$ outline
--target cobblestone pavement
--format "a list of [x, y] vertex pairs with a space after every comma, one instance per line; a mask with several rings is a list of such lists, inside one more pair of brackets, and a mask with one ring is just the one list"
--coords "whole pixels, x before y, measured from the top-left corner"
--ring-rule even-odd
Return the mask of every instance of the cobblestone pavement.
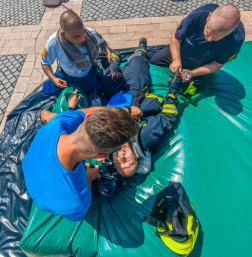
[[210, 3], [223, 4], [228, 3], [232, 3], [236, 5], [242, 11], [248, 11], [252, 10], [252, 0], [214, 0], [216, 1], [208, 0], [94, 0], [84, 0], [81, 13], [81, 17], [84, 21], [107, 20], [130, 18], [149, 17], [173, 16], [176, 15], [185, 15], [189, 13], [195, 9], [205, 4]]
[[0, 56], [0, 122], [2, 121], [3, 117], [8, 105], [11, 96], [14, 89], [20, 73], [26, 57], [26, 55], [10, 55], [8, 56]]
[[44, 13], [45, 9], [44, 5], [42, 4], [42, 0], [0, 0], [0, 27], [12, 26], [25, 25], [31, 25], [40, 24], [41, 19]]

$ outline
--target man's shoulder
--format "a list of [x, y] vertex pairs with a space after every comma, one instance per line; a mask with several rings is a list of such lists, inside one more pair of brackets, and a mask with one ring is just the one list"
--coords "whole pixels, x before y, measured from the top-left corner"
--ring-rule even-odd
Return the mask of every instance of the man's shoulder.
[[228, 52], [230, 50], [228, 49], [233, 49], [237, 47], [240, 48], [243, 43], [245, 39], [245, 30], [242, 22], [240, 20], [240, 22], [236, 29], [229, 35], [224, 38], [225, 40], [223, 45]]
[[214, 11], [215, 10], [220, 6], [216, 4], [207, 4], [205, 5], [200, 7], [191, 12], [189, 15], [200, 15], [204, 14], [208, 15], [209, 13]]
[[47, 41], [47, 45], [51, 47], [53, 47], [57, 45], [58, 43], [57, 35], [57, 31], [55, 32], [51, 35]]
[[85, 27], [86, 29], [90, 31], [93, 35], [99, 38], [101, 38], [101, 35], [94, 29], [89, 27]]
[[88, 27], [85, 27], [85, 29], [89, 30], [92, 34], [96, 33], [96, 30], [92, 28]]
[[73, 120], [75, 121], [79, 120], [81, 123], [85, 119], [86, 115], [85, 113], [79, 110], [67, 110], [69, 111], [65, 111], [58, 114], [50, 120], [51, 124], [54, 123], [60, 123], [65, 122], [63, 123], [70, 122], [70, 124]]
[[238, 41], [242, 41], [242, 43], [245, 39], [245, 29], [243, 24], [241, 20], [237, 27], [235, 31], [235, 35]]

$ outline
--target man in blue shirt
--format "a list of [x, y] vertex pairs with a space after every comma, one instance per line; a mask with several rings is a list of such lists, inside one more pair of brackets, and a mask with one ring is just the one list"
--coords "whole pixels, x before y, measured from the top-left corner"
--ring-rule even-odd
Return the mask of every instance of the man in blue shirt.
[[[231, 4], [227, 4], [219, 6], [215, 4], [207, 4], [197, 9], [187, 16], [179, 25], [175, 33], [172, 37], [170, 45], [152, 56], [150, 63], [158, 65], [169, 65], [170, 70], [174, 72], [182, 68], [190, 74], [185, 81], [195, 80], [201, 76], [217, 71], [227, 62], [235, 59], [245, 39], [245, 32], [244, 27], [240, 19], [240, 12], [238, 8]], [[196, 92], [193, 89], [191, 95]], [[187, 91], [190, 91], [189, 87]]]
[[[137, 124], [125, 110], [115, 107], [94, 107], [86, 109], [72, 111], [68, 111], [58, 114], [50, 113], [46, 115], [50, 121], [38, 131], [23, 161], [22, 166], [26, 185], [28, 193], [37, 206], [56, 215], [61, 215], [71, 221], [76, 222], [83, 219], [90, 205], [91, 199], [91, 183], [99, 175], [99, 168], [84, 167], [83, 160], [93, 158], [98, 161], [105, 160], [108, 154], [116, 150], [127, 141], [138, 133], [139, 128]], [[44, 121], [44, 113], [48, 112], [42, 109], [41, 117]], [[86, 119], [86, 113], [92, 113], [92, 115]]]

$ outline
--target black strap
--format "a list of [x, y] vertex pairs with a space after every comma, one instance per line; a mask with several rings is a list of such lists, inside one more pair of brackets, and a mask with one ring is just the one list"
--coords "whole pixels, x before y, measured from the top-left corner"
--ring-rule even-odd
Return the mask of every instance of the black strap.
[[147, 87], [146, 85], [140, 93], [139, 96], [137, 96], [133, 103], [132, 102], [131, 106], [136, 106], [136, 108], [145, 97], [145, 94], [149, 89], [148, 85]]
[[127, 106], [124, 107], [128, 110], [129, 114], [131, 114], [131, 107]]

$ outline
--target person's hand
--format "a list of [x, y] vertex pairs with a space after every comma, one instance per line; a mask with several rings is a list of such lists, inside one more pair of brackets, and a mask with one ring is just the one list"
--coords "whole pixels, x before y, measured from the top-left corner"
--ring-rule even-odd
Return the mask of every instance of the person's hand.
[[67, 86], [67, 82], [66, 81], [59, 78], [57, 78], [55, 77], [52, 82], [58, 87], [61, 88], [66, 88]]
[[[137, 119], [143, 116], [143, 112], [137, 107], [133, 106], [129, 108], [131, 108], [131, 116], [133, 119]], [[127, 109], [126, 109], [127, 111], [129, 110]]]
[[170, 64], [169, 69], [170, 69], [172, 73], [176, 73], [178, 69], [180, 71], [181, 71], [182, 65], [181, 61], [179, 60], [175, 60]]
[[100, 177], [99, 170], [99, 165], [93, 165], [95, 166], [91, 168], [90, 166], [92, 166], [88, 163], [84, 164], [86, 165], [86, 169], [87, 179], [91, 182], [97, 178], [98, 178], [100, 179], [101, 175]]
[[73, 108], [74, 109], [75, 109], [81, 97], [82, 96], [77, 97], [77, 89], [75, 89], [75, 91], [68, 97], [68, 101], [69, 107]]
[[192, 70], [183, 69], [183, 72], [186, 72], [190, 74], [191, 75], [187, 76], [187, 78], [182, 77], [183, 81], [183, 82], [187, 82], [191, 80], [191, 79], [194, 75]]
[[92, 66], [98, 67], [98, 65], [97, 60], [93, 60], [92, 62]]
[[115, 62], [115, 60], [111, 53], [109, 53], [107, 57], [109, 63], [112, 61], [110, 60], [114, 60]]

